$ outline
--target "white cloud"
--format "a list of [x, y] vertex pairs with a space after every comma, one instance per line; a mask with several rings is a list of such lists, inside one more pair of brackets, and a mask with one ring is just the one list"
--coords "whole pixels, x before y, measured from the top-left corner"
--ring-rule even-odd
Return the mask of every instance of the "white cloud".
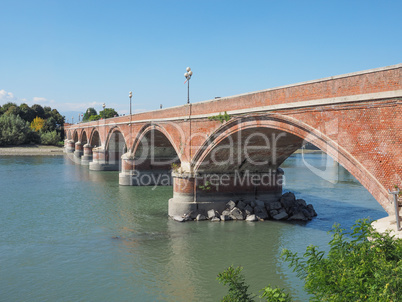
[[16, 99], [13, 94], [13, 93], [5, 91], [6, 90], [2, 90], [4, 89], [0, 90], [0, 104], [4, 104], [8, 102], [15, 102], [16, 100]]

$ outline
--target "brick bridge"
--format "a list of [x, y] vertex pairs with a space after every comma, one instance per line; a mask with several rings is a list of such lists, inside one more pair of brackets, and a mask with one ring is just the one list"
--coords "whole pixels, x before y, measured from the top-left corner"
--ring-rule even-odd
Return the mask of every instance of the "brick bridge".
[[307, 142], [314, 144], [333, 158], [349, 171], [374, 197], [390, 215], [394, 210], [388, 190], [402, 184], [402, 64], [317, 80], [170, 108], [73, 125], [65, 124], [65, 151], [78, 163], [89, 166], [90, 170], [120, 170], [119, 185], [173, 185], [173, 198], [169, 200], [169, 216], [178, 215], [198, 209], [222, 208], [225, 202], [236, 197], [267, 199], [277, 198], [282, 192], [282, 171], [279, 167], [284, 160]]

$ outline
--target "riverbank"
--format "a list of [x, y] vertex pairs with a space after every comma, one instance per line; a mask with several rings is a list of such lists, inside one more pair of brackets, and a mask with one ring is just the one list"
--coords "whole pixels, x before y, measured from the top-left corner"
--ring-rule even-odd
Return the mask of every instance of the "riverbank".
[[386, 231], [390, 231], [390, 234], [398, 238], [402, 239], [402, 230], [397, 231], [396, 228], [396, 219], [395, 215], [391, 215], [377, 220], [372, 223], [373, 228], [380, 233], [384, 233]]
[[63, 155], [63, 147], [56, 146], [38, 145], [21, 145], [19, 146], [10, 146], [0, 147], [0, 156], [58, 156]]

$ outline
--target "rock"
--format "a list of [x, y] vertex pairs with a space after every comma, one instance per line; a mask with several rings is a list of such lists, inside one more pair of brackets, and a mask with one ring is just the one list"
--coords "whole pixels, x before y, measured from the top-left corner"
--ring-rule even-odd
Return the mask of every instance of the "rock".
[[281, 212], [279, 213], [271, 218], [273, 218], [273, 219], [277, 220], [281, 220], [286, 219], [288, 218], [288, 214], [285, 212]]
[[260, 219], [264, 219], [264, 220], [269, 218], [268, 214], [264, 206], [258, 206], [254, 208], [254, 213], [256, 217]]
[[296, 202], [295, 196], [293, 193], [289, 192], [284, 194], [283, 194], [281, 198], [280, 197], [280, 202], [283, 208], [288, 212], [292, 206], [293, 207], [295, 204], [295, 200]]
[[213, 209], [209, 210], [207, 213], [208, 219], [211, 219], [217, 216], [217, 212]]
[[234, 208], [230, 211], [230, 217], [235, 220], [243, 220], [244, 218], [244, 216], [241, 210], [236, 207]]
[[227, 209], [225, 210], [220, 214], [225, 215], [230, 215], [230, 210]]
[[254, 212], [253, 208], [249, 205], [247, 205], [244, 209], [244, 211], [246, 215], [250, 215], [254, 213]]
[[256, 204], [254, 200], [253, 199], [250, 203], [250, 206], [253, 208], [255, 208]]
[[267, 203], [266, 207], [268, 211], [274, 210], [278, 210], [282, 208], [282, 206], [280, 202], [278, 201], [274, 201]]
[[248, 205], [242, 201], [239, 201], [237, 204], [237, 208], [238, 208], [243, 211], [246, 207]]
[[299, 212], [293, 215], [289, 218], [287, 219], [290, 220], [300, 220], [304, 221], [308, 220], [304, 215], [302, 212]]
[[296, 202], [296, 203], [298, 206], [307, 207], [307, 204], [305, 200], [301, 199], [297, 199]]
[[204, 215], [200, 214], [198, 214], [195, 219], [197, 221], [201, 221], [206, 220], [206, 217]]
[[184, 222], [185, 220], [186, 219], [180, 216], [176, 215], [171, 218], [174, 220], [180, 222]]
[[229, 201], [226, 205], [226, 207], [230, 210], [231, 210], [236, 207], [236, 203], [235, 202], [231, 200], [232, 201]]
[[314, 205], [308, 204], [307, 207], [308, 211], [309, 210], [313, 217], [317, 216], [317, 214], [313, 206]]
[[279, 213], [278, 210], [270, 210], [269, 213], [270, 217], [272, 217], [278, 214]]
[[214, 222], [219, 222], [220, 220], [220, 218], [216, 217], [214, 217], [209, 221]]
[[265, 203], [263, 201], [255, 199], [257, 200], [253, 201], [255, 202], [256, 206], [261, 207], [265, 207]]
[[232, 220], [231, 216], [229, 215], [221, 215], [220, 217], [221, 221], [227, 221]]
[[255, 216], [257, 215], [251, 214], [253, 215], [249, 215], [246, 217], [246, 221], [253, 222], [258, 221], [257, 217]]

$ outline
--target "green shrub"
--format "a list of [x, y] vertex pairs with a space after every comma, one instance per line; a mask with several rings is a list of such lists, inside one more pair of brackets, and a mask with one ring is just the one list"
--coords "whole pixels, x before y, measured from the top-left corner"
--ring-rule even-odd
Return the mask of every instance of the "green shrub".
[[293, 253], [287, 250], [283, 251], [282, 255], [290, 264], [297, 273], [299, 277], [305, 281], [305, 288], [307, 292], [313, 295], [312, 301], [401, 301], [402, 293], [402, 239], [395, 239], [388, 234], [380, 234], [375, 231], [368, 220], [364, 219], [356, 222], [351, 231], [347, 232], [338, 225], [334, 225], [332, 239], [329, 244], [331, 248], [326, 258], [324, 252], [319, 250], [314, 246], [308, 246], [304, 258], [298, 257], [297, 253]]
[[0, 117], [0, 146], [11, 145], [19, 145], [27, 142], [30, 133], [32, 132], [29, 126], [29, 124], [18, 116], [10, 114], [5, 114]]
[[221, 273], [219, 273], [217, 279], [219, 282], [229, 286], [229, 290], [228, 295], [222, 298], [221, 302], [248, 302], [253, 300], [250, 294], [248, 294], [248, 287], [250, 286], [245, 283], [244, 277], [241, 273], [242, 267], [235, 268], [231, 266]]
[[58, 134], [56, 130], [53, 130], [55, 131], [41, 133], [40, 137], [41, 141], [41, 144], [46, 145], [58, 145], [61, 139], [59, 134]]

